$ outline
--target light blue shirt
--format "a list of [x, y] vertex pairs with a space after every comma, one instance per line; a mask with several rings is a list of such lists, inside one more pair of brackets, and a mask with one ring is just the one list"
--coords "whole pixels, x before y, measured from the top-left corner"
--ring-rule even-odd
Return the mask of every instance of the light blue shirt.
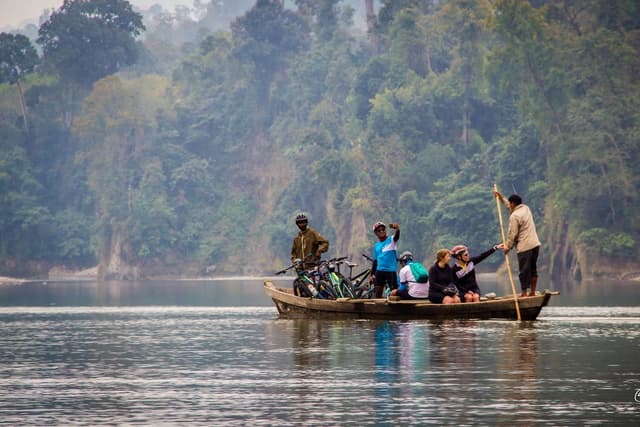
[[384, 241], [380, 241], [375, 244], [373, 250], [373, 259], [377, 260], [377, 270], [379, 271], [396, 272], [397, 260], [397, 248], [396, 243], [393, 238], [393, 236], [388, 236]]

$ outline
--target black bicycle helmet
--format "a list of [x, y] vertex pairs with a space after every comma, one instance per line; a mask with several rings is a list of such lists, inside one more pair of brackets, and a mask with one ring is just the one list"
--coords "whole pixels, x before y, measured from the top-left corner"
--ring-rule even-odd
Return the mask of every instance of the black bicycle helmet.
[[409, 251], [404, 251], [400, 256], [399, 261], [402, 262], [406, 264], [408, 262], [413, 260], [413, 254]]
[[306, 213], [304, 212], [300, 212], [296, 214], [295, 221], [296, 223], [306, 221], [308, 222], [308, 217]]

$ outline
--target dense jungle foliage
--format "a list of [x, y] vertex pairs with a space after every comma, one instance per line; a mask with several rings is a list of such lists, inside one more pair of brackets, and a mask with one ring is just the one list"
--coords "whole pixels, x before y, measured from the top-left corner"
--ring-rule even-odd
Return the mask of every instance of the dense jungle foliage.
[[[541, 267], [556, 277], [582, 278], [614, 271], [637, 260], [640, 231], [640, 2], [629, 0], [382, 0], [317, 0], [234, 2], [198, 2], [198, 10], [179, 9], [174, 15], [155, 7], [141, 15], [125, 0], [68, 0], [48, 16], [36, 33], [2, 33], [0, 43], [0, 274], [30, 275], [54, 265], [81, 268], [98, 265], [100, 277], [131, 278], [162, 274], [197, 274], [208, 268], [222, 274], [266, 274], [288, 264], [296, 211], [308, 211], [312, 225], [332, 241], [329, 255], [351, 255], [355, 261], [373, 245], [372, 222], [398, 222], [403, 230], [399, 247], [430, 263], [436, 249], [465, 242], [476, 254], [501, 240], [492, 184], [508, 195], [516, 191], [533, 210], [542, 242]], [[484, 263], [496, 267], [504, 258], [495, 255]]]

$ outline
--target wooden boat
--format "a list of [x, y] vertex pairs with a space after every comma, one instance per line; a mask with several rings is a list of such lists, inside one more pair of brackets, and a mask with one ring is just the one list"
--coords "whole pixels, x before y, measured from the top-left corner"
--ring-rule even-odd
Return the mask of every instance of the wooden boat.
[[[517, 315], [513, 296], [496, 297], [473, 303], [465, 303], [445, 305], [432, 303], [427, 300], [405, 300], [389, 301], [385, 299], [356, 299], [342, 298], [334, 300], [299, 297], [294, 295], [291, 289], [280, 288], [275, 286], [270, 280], [264, 280], [264, 291], [273, 301], [281, 318], [374, 318], [399, 319], [428, 319], [433, 320], [456, 319], [517, 319]], [[536, 296], [518, 297], [519, 308], [522, 320], [535, 320], [543, 307], [547, 305], [552, 296], [560, 293], [546, 290]]]

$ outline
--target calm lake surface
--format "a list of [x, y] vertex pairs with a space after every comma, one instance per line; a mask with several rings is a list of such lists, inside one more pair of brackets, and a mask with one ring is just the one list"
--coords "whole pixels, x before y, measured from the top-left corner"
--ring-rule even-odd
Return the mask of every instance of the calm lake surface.
[[[279, 319], [275, 308], [262, 292], [262, 280], [210, 281], [32, 283], [0, 287], [0, 425], [197, 425], [220, 426], [253, 425], [500, 425], [639, 425], [640, 419], [640, 283], [584, 283], [570, 287], [546, 286], [562, 292], [535, 322], [491, 321], [308, 321]], [[483, 280], [483, 290], [504, 293], [508, 288]]]

